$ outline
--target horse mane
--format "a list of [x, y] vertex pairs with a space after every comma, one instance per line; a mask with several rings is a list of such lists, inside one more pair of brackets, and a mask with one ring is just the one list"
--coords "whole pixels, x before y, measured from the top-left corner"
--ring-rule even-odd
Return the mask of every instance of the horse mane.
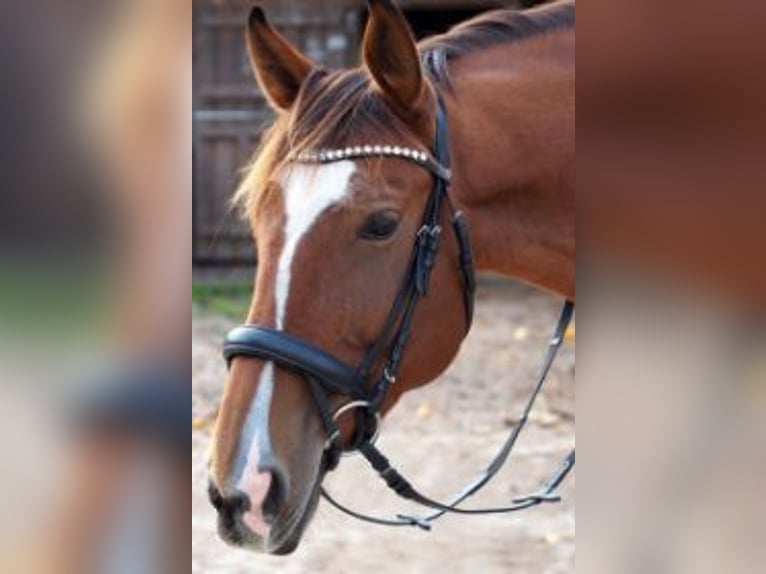
[[434, 79], [439, 83], [449, 84], [446, 63], [496, 45], [518, 42], [539, 35], [564, 28], [569, 28], [575, 26], [575, 1], [566, 0], [542, 5], [533, 9], [522, 11], [507, 9], [490, 11], [455, 27], [446, 33], [428, 38], [418, 44], [421, 53], [440, 52], [442, 57], [436, 61], [437, 65], [432, 70]]
[[[292, 110], [279, 114], [273, 125], [263, 134], [260, 145], [248, 166], [232, 200], [233, 205], [242, 208], [246, 215], [252, 212], [269, 188], [268, 184], [272, 175], [285, 166], [290, 155], [316, 149], [344, 147], [361, 143], [358, 139], [360, 133], [372, 130], [376, 135], [376, 144], [406, 145], [417, 141], [408, 126], [388, 109], [366, 70], [358, 69], [340, 71], [314, 70], [305, 82]], [[557, 29], [574, 25], [574, 2], [564, 1], [521, 12], [513, 10], [497, 10], [478, 17], [454, 28], [450, 32], [425, 40], [419, 44], [420, 53], [439, 52], [445, 57], [437, 59], [437, 65], [432, 67], [432, 78], [439, 84], [448, 86], [447, 62], [500, 43], [514, 42]]]

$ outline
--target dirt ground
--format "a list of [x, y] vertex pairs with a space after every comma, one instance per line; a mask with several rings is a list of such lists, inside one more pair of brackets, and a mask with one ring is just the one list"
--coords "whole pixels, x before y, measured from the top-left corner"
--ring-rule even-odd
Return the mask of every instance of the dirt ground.
[[[440, 571], [455, 573], [569, 574], [575, 572], [575, 483], [574, 472], [563, 488], [564, 502], [511, 515], [443, 518], [429, 534], [415, 529], [387, 528], [356, 522], [323, 502], [296, 553], [286, 558], [264, 557], [225, 546], [215, 535], [215, 515], [206, 498], [205, 456], [226, 369], [220, 357], [220, 341], [232, 321], [204, 313], [194, 319], [192, 346], [193, 368], [193, 465], [192, 572], [201, 574], [270, 572], [281, 573], [429, 573]], [[446, 498], [475, 477], [491, 460], [530, 392], [538, 365], [557, 316], [559, 301], [521, 285], [487, 277], [481, 281], [475, 325], [454, 365], [430, 387], [410, 393], [384, 422], [380, 445], [398, 468], [429, 496]], [[473, 500], [472, 505], [507, 504], [513, 497], [534, 490], [575, 443], [574, 341], [571, 337], [554, 366], [547, 387], [511, 461], [495, 481]], [[392, 515], [411, 508], [399, 501], [361, 461], [351, 457], [327, 479], [326, 486], [342, 500], [363, 511]]]

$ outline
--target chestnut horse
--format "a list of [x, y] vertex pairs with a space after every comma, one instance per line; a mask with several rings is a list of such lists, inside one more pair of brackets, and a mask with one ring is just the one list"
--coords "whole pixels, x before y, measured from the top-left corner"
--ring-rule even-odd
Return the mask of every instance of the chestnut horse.
[[[476, 269], [510, 275], [573, 300], [575, 295], [575, 63], [574, 2], [557, 3], [526, 12], [496, 10], [418, 45], [401, 11], [389, 0], [370, 0], [370, 19], [363, 40], [363, 68], [330, 72], [309, 61], [271, 27], [258, 7], [252, 11], [246, 36], [251, 61], [262, 89], [278, 115], [237, 195], [253, 226], [259, 264], [247, 323], [285, 332], [329, 353], [348, 364], [357, 364], [379, 337], [406, 270], [432, 187], [432, 175], [416, 163], [393, 157], [351, 157], [321, 165], [290, 162], [291, 158], [320, 149], [376, 144], [430, 150], [435, 137], [437, 101], [442, 101], [448, 118], [452, 170], [451, 201], [470, 223]], [[326, 436], [310, 388], [300, 374], [253, 357], [233, 359], [215, 432], [210, 464], [211, 495], [219, 514], [219, 532], [229, 543], [275, 554], [294, 551], [314, 511], [325, 469], [322, 463]], [[455, 358], [466, 332], [462, 281], [458, 270], [459, 246], [455, 235], [446, 232], [432, 272], [430, 288], [414, 314], [411, 334], [399, 375], [381, 410], [386, 413], [405, 392], [435, 380]], [[421, 58], [425, 53], [439, 53], [430, 74], [425, 73]], [[351, 417], [339, 428], [345, 441], [355, 433]], [[337, 408], [349, 399], [330, 395], [331, 407]], [[445, 230], [452, 226], [445, 210], [440, 214]]]

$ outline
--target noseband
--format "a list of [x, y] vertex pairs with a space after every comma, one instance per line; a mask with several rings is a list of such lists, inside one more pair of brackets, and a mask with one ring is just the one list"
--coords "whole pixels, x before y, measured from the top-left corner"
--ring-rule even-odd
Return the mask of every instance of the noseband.
[[[421, 494], [390, 465], [374, 444], [379, 428], [379, 414], [397, 377], [409, 339], [415, 311], [421, 298], [427, 295], [432, 271], [439, 251], [442, 228], [440, 224], [444, 204], [448, 206], [452, 215], [452, 228], [459, 248], [458, 271], [462, 283], [466, 333], [470, 330], [473, 317], [475, 286], [474, 267], [469, 228], [462, 213], [454, 209], [448, 194], [451, 177], [447, 119], [443, 104], [439, 102], [436, 121], [436, 135], [433, 154], [422, 150], [393, 146], [364, 146], [304, 153], [291, 157], [290, 162], [301, 164], [323, 164], [361, 158], [394, 158], [414, 163], [432, 173], [434, 183], [424, 213], [422, 226], [416, 236], [412, 255], [400, 288], [380, 334], [358, 367], [354, 368], [314, 345], [285, 332], [254, 325], [241, 326], [231, 331], [225, 341], [224, 356], [229, 364], [236, 357], [245, 356], [273, 362], [304, 377], [307, 381], [327, 435], [323, 462], [324, 470], [330, 471], [336, 468], [344, 451], [359, 451], [392, 489], [401, 497], [414, 501], [434, 510], [431, 515], [422, 517], [398, 516], [394, 519], [381, 519], [357, 513], [343, 506], [322, 489], [322, 494], [333, 506], [358, 519], [391, 526], [417, 526], [428, 530], [433, 520], [447, 513], [476, 514], [510, 512], [558, 499], [553, 493], [574, 465], [574, 450], [563, 462], [539, 493], [516, 500], [510, 507], [478, 510], [457, 508], [463, 501], [477, 492], [498, 472], [507, 459], [542, 387], [573, 313], [573, 304], [566, 303], [544, 362], [537, 386], [520, 420], [499, 453], [481, 477], [447, 503], [439, 503]], [[350, 445], [343, 445], [338, 424], [339, 417], [352, 411], [356, 416], [356, 429]], [[331, 405], [329, 395], [346, 396], [350, 401], [335, 411]]]

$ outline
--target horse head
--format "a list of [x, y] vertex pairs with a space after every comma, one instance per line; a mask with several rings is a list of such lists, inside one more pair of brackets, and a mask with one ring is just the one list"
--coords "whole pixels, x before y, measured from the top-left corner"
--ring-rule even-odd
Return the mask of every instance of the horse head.
[[[437, 95], [424, 73], [414, 37], [402, 13], [388, 0], [374, 0], [363, 42], [363, 66], [354, 70], [328, 71], [312, 63], [271, 27], [260, 9], [252, 9], [246, 36], [249, 55], [260, 86], [277, 115], [237, 195], [250, 221], [257, 247], [258, 266], [254, 294], [246, 323], [308, 343], [345, 365], [360, 365], [375, 347], [379, 352], [365, 369], [371, 377], [382, 377], [392, 344], [391, 312], [413, 267], [413, 246], [417, 245], [430, 204], [435, 177], [426, 162], [436, 134]], [[219, 533], [230, 543], [281, 555], [294, 550], [317, 504], [320, 486], [326, 472], [327, 426], [307, 378], [300, 371], [264, 357], [233, 356], [214, 437], [210, 467], [210, 497], [219, 512]], [[435, 379], [453, 360], [467, 329], [458, 235], [444, 232], [438, 256], [430, 262], [428, 289], [412, 314], [406, 345], [398, 370], [398, 382], [390, 386], [378, 409], [386, 413], [404, 392]], [[346, 412], [336, 417], [338, 445], [350, 445], [359, 433], [359, 419], [347, 408], [351, 397], [333, 390], [323, 395], [328, 413]], [[447, 208], [436, 211], [434, 229], [453, 226]], [[329, 159], [319, 150], [333, 150]]]

